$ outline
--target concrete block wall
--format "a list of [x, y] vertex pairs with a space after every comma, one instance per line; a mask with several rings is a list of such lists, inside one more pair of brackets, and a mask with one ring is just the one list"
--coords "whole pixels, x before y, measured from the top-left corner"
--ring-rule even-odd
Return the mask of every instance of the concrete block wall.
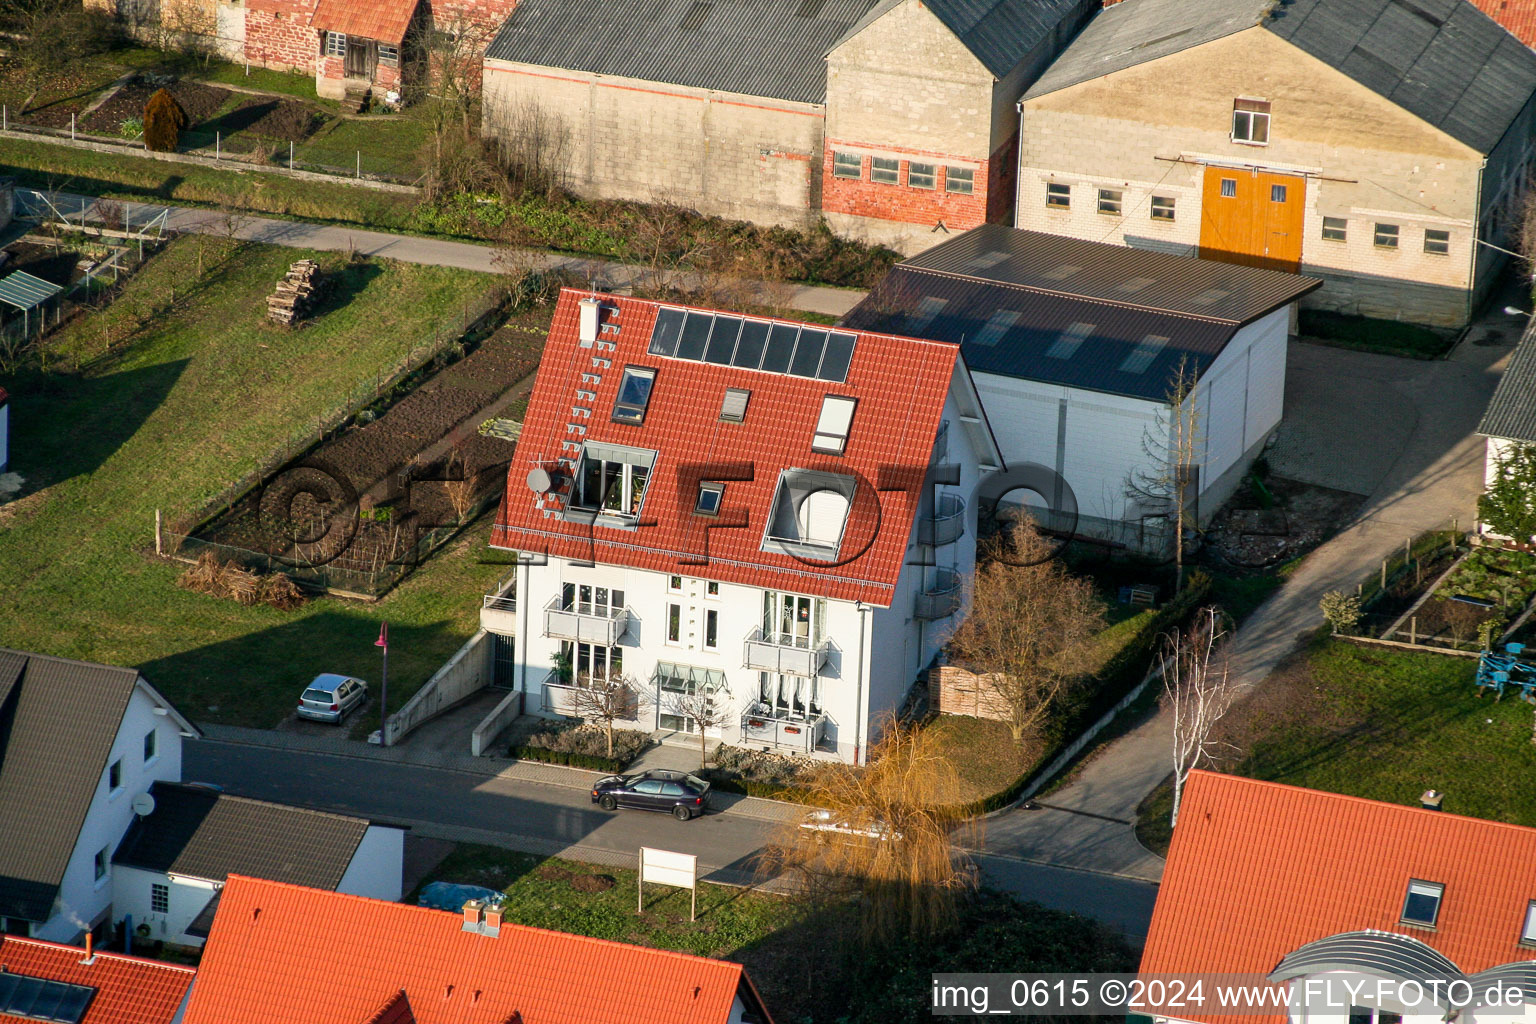
[[[1472, 280], [1481, 154], [1259, 27], [1161, 59], [1024, 102], [1017, 216], [1018, 227], [1172, 251], [1194, 251], [1200, 240], [1202, 186], [1206, 166], [1256, 166], [1306, 178], [1302, 273], [1323, 275], [1330, 283], [1305, 302], [1310, 305], [1445, 325], [1464, 323]], [[1232, 101], [1239, 96], [1271, 101], [1270, 144], [1252, 147], [1230, 141]], [[1072, 187], [1071, 209], [1064, 211], [1045, 206], [1047, 182], [1064, 182]], [[1113, 218], [1096, 212], [1099, 188], [1123, 191], [1122, 215]], [[1149, 204], [1153, 194], [1176, 199], [1175, 221], [1152, 221]], [[1424, 252], [1426, 229], [1450, 231], [1450, 253], [1442, 255]], [[1321, 238], [1323, 216], [1347, 220], [1346, 242]], [[1399, 225], [1396, 249], [1373, 244], [1377, 222]], [[1444, 293], [1459, 293], [1459, 309]]]
[[572, 189], [588, 196], [679, 204], [702, 213], [801, 228], [814, 222], [820, 201], [819, 161], [825, 112], [821, 106], [487, 60], [483, 89], [484, 131], [487, 136], [511, 133], [526, 110], [534, 106], [560, 128], [557, 159]]

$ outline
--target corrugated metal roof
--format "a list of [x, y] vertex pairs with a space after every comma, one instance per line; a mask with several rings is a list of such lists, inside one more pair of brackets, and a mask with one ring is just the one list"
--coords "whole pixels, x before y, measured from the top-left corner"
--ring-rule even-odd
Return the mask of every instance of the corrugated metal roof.
[[1268, 976], [1270, 981], [1283, 981], [1306, 975], [1331, 971], [1364, 971], [1375, 975], [1403, 979], [1465, 980], [1458, 966], [1432, 947], [1414, 937], [1377, 931], [1353, 931], [1328, 936], [1308, 943], [1287, 954]]
[[[1093, 299], [1053, 294], [1020, 286], [957, 277], [900, 264], [846, 318], [843, 325], [865, 331], [908, 335], [959, 344], [971, 372], [997, 374], [1155, 401], [1164, 400], [1182, 361], [1188, 373], [1203, 374], [1239, 328], [1232, 322], [1167, 313]], [[943, 304], [930, 319], [923, 305]]]
[[152, 787], [155, 810], [134, 823], [115, 854], [113, 863], [221, 882], [232, 873], [329, 889], [338, 886], [369, 826], [362, 819], [212, 792], [160, 781]]
[[1536, 443], [1536, 320], [1532, 320], [1518, 343], [1486, 409], [1477, 433], [1487, 436]]
[[487, 50], [486, 58], [808, 103], [824, 103], [826, 90], [825, 52], [873, 7], [877, 0], [552, 0], [521, 0]]
[[924, 0], [925, 4], [998, 79], [1006, 76], [1043, 41], [1052, 36], [1057, 26], [1076, 11], [1091, 9], [1094, 4], [1085, 4], [1080, 0]]
[[1258, 24], [1483, 154], [1491, 151], [1536, 89], [1536, 53], [1466, 0], [1201, 0], [1124, 0], [1099, 14], [1025, 96], [1029, 99], [1178, 52]]
[[37, 306], [63, 291], [63, 287], [19, 270], [0, 280], [0, 302], [24, 310], [33, 308]]
[[978, 227], [903, 262], [904, 266], [1029, 287], [1072, 296], [1097, 298], [1148, 309], [1240, 323], [1250, 322], [1322, 285], [1318, 280], [1283, 272], [988, 224]]

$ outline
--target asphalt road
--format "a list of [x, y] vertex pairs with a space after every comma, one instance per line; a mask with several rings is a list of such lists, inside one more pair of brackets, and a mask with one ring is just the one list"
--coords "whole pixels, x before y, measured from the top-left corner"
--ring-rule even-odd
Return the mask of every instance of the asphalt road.
[[[217, 783], [231, 793], [407, 825], [422, 835], [481, 842], [537, 853], [613, 865], [631, 865], [643, 845], [698, 855], [702, 877], [739, 884], [751, 878], [755, 857], [780, 824], [732, 800], [720, 800], [723, 809], [686, 823], [658, 814], [630, 811], [609, 814], [592, 805], [588, 791], [465, 772], [362, 758], [280, 750], [204, 739], [184, 747], [183, 779]], [[1154, 885], [1132, 879], [1052, 867], [1000, 856], [982, 855], [977, 858], [987, 883], [1023, 898], [1094, 917], [1118, 929], [1138, 947], [1145, 936], [1156, 892]]]

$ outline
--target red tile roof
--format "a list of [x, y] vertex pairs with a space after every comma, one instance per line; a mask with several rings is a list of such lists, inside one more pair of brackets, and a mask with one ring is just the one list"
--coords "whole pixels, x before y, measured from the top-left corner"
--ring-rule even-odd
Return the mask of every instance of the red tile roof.
[[[1309, 942], [1343, 932], [1372, 929], [1406, 935], [1429, 944], [1469, 974], [1508, 962], [1533, 960], [1533, 950], [1518, 945], [1528, 902], [1536, 897], [1536, 829], [1231, 776], [1199, 771], [1187, 783], [1141, 964], [1143, 973], [1239, 972], [1270, 973], [1284, 956]], [[1400, 921], [1409, 879], [1443, 883], [1444, 893], [1435, 930], [1402, 925]], [[1284, 1020], [1284, 1015], [1206, 1016], [1197, 1013], [1180, 1018], [1222, 1024]]]
[[315, 28], [397, 45], [401, 44], [417, 9], [417, 0], [319, 0], [309, 23]]
[[1475, 6], [1497, 22], [1529, 47], [1536, 47], [1536, 0], [1472, 0]]
[[[955, 345], [853, 331], [858, 336], [846, 382], [837, 383], [646, 354], [659, 303], [604, 295], [606, 323], [619, 325], [618, 335], [604, 334], [597, 348], [579, 348], [578, 301], [585, 293], [567, 289], [561, 294], [508, 478], [507, 492], [491, 540], [498, 547], [575, 558], [889, 606], [902, 565], [921, 489], [959, 353]], [[530, 470], [573, 453], [561, 445], [567, 441], [605, 441], [659, 452], [647, 487], [641, 525], [633, 531], [565, 522], [543, 509], [525, 482]], [[782, 468], [801, 468], [856, 475], [859, 481], [836, 565], [759, 549]], [[818, 455], [810, 446], [825, 394], [852, 396], [859, 400], [843, 456]], [[623, 368], [630, 363], [658, 370], [642, 427], [610, 421]], [[752, 479], [726, 482], [722, 513], [717, 519], [693, 515], [700, 466], [721, 463], [752, 466]], [[721, 423], [719, 410], [727, 386], [752, 390], [744, 424]], [[574, 420], [588, 432], [568, 432], [578, 389], [594, 389], [590, 419]], [[734, 516], [745, 528], [722, 528]], [[615, 350], [600, 350], [611, 339]]]
[[[92, 963], [84, 965], [85, 949], [34, 939], [0, 935], [0, 970], [65, 983], [92, 987], [97, 990], [80, 1024], [170, 1024], [197, 973], [193, 968], [113, 953], [96, 952]], [[0, 1022], [19, 1022], [27, 1019], [0, 1012]]]
[[227, 881], [183, 1024], [361, 1024], [372, 1020], [432, 1024], [499, 1024], [520, 1019], [528, 1024], [609, 1024], [620, 1021], [672, 1024], [725, 1024], [739, 991], [750, 1009], [768, 1020], [741, 965], [505, 923], [495, 937], [465, 930], [458, 914], [233, 875]]

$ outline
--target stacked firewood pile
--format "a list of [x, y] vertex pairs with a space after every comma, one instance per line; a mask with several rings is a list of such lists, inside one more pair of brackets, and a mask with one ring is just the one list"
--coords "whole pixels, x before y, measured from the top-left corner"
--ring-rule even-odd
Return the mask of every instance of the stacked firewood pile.
[[291, 610], [305, 603], [307, 595], [284, 573], [258, 574], [231, 561], [222, 562], [205, 550], [194, 565], [184, 571], [177, 581], [179, 586], [191, 591], [235, 600], [242, 605], [268, 604], [281, 610]]
[[303, 319], [323, 291], [324, 282], [317, 264], [314, 260], [301, 260], [292, 264], [286, 276], [277, 284], [276, 291], [267, 300], [270, 319], [290, 327]]

